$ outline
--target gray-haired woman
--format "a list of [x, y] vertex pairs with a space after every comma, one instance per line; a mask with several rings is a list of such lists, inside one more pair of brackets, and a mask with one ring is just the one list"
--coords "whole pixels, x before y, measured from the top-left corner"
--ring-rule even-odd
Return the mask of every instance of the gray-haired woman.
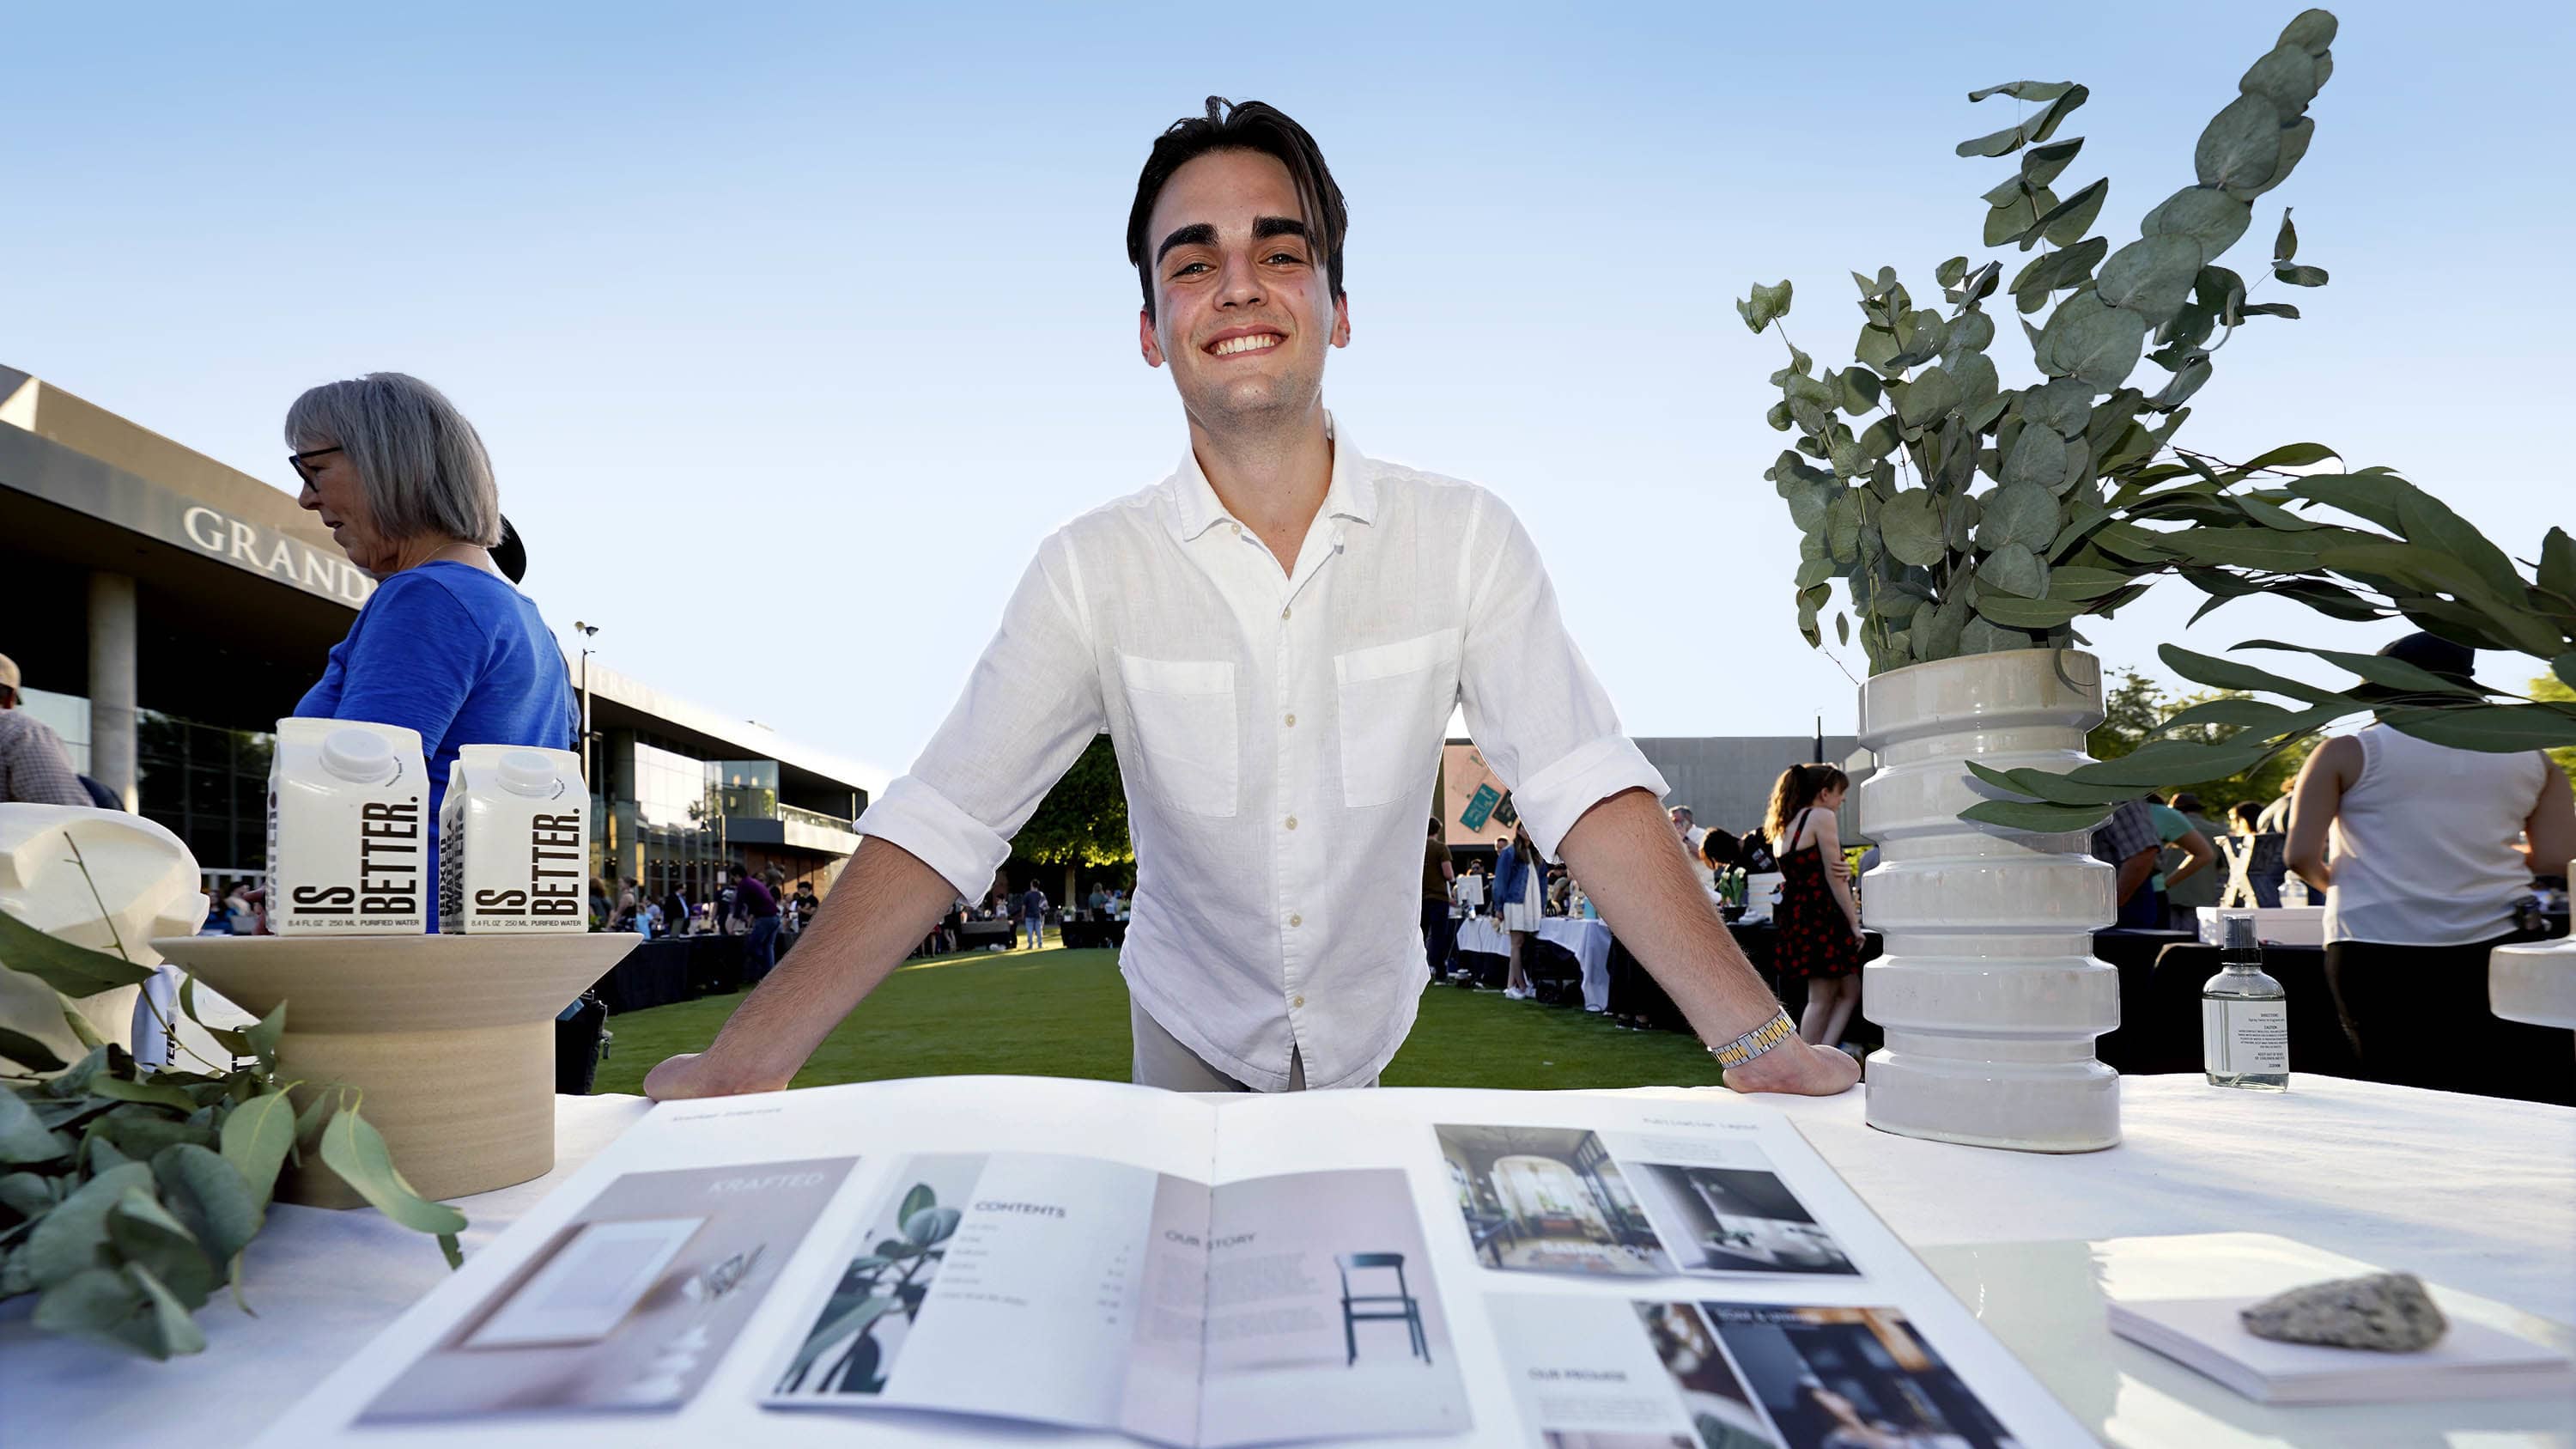
[[291, 407], [284, 429], [301, 482], [300, 506], [318, 513], [353, 563], [380, 581], [344, 640], [332, 649], [322, 678], [298, 703], [293, 714], [406, 726], [421, 734], [429, 778], [429, 879], [436, 880], [438, 808], [461, 746], [471, 743], [570, 748], [578, 724], [561, 651], [534, 604], [504, 577], [488, 551], [504, 537], [497, 491], [481, 438], [450, 402], [429, 384], [399, 373], [376, 373], [307, 390]]

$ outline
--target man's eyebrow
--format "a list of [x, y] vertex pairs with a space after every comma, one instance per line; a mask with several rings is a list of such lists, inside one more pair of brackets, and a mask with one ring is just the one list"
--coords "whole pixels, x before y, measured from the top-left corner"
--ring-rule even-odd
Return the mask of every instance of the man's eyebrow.
[[1302, 219], [1276, 216], [1264, 216], [1256, 220], [1253, 230], [1254, 239], [1265, 239], [1281, 236], [1293, 236], [1301, 239], [1312, 240], [1309, 229]]
[[1164, 238], [1155, 254], [1157, 263], [1174, 248], [1187, 245], [1215, 245], [1217, 238], [1216, 228], [1210, 223], [1194, 223], [1176, 229]]

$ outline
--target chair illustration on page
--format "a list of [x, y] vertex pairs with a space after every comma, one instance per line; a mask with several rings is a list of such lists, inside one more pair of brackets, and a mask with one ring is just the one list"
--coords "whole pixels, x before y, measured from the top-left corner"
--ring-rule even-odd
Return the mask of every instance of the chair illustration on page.
[[[1403, 1321], [1408, 1327], [1411, 1352], [1429, 1366], [1431, 1361], [1417, 1299], [1409, 1293], [1404, 1274], [1404, 1254], [1383, 1252], [1339, 1255], [1335, 1260], [1340, 1273], [1346, 1345], [1346, 1366], [1356, 1363], [1356, 1323], [1362, 1321]], [[1352, 1273], [1369, 1270], [1393, 1270], [1396, 1292], [1353, 1295]]]

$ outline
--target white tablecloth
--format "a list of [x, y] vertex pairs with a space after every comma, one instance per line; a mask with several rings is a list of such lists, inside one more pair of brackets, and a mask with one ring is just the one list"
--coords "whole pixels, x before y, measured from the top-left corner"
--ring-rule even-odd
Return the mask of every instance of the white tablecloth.
[[[1609, 991], [1607, 963], [1612, 937], [1608, 924], [1592, 918], [1546, 917], [1537, 935], [1573, 954], [1581, 965], [1581, 987], [1584, 1007], [1596, 1011], [1606, 1009]], [[1509, 948], [1504, 931], [1492, 917], [1480, 917], [1458, 921], [1457, 947], [1458, 951], [1507, 956]]]
[[[2576, 1111], [2302, 1075], [2280, 1096], [2209, 1088], [2196, 1076], [2123, 1078], [2126, 1143], [2103, 1153], [2057, 1157], [1941, 1145], [1888, 1136], [1865, 1128], [1861, 1092], [1823, 1101], [1770, 1097], [1898, 1235], [1914, 1247], [2236, 1230], [2268, 1231], [2565, 1320], [2576, 1316]], [[250, 1252], [245, 1274], [256, 1321], [217, 1301], [198, 1315], [211, 1345], [205, 1354], [158, 1365], [100, 1346], [37, 1335], [27, 1322], [31, 1296], [0, 1306], [0, 1399], [10, 1445], [121, 1446], [157, 1442], [176, 1431], [192, 1444], [245, 1441], [330, 1368], [358, 1349], [446, 1272], [433, 1245], [371, 1213], [280, 1208]], [[647, 1109], [638, 1098], [560, 1098], [558, 1167], [548, 1178], [460, 1203], [473, 1220], [465, 1248], [474, 1252]]]

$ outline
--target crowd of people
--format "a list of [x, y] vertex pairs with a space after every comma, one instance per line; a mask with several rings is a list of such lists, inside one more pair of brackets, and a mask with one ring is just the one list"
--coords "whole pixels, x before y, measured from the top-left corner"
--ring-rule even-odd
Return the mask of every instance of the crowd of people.
[[[1858, 1008], [1864, 942], [1851, 863], [1839, 837], [1838, 812], [1851, 783], [1845, 773], [1827, 764], [1798, 764], [1782, 770], [1762, 822], [1740, 834], [1700, 827], [1690, 806], [1672, 807], [1666, 816], [1702, 890], [1732, 919], [1743, 911], [1742, 884], [1752, 876], [1777, 877], [1777, 896], [1753, 923], [1772, 932], [1768, 959], [1775, 982], [1800, 981], [1806, 990], [1798, 1034], [1813, 1045], [1841, 1045]], [[1496, 852], [1490, 871], [1481, 856], [1459, 868], [1437, 817], [1429, 822], [1424, 854], [1421, 927], [1432, 981], [1474, 988], [1478, 973], [1459, 959], [1458, 930], [1465, 921], [1491, 918], [1505, 942], [1502, 996], [1511, 1000], [1539, 1000], [1528, 970], [1534, 941], [1546, 917], [1600, 918], [1585, 886], [1561, 865], [1546, 861], [1517, 822]], [[1621, 1025], [1644, 1026], [1660, 1014], [1643, 1002], [1599, 1007]], [[1653, 986], [1641, 980], [1640, 994], [1653, 998]]]

